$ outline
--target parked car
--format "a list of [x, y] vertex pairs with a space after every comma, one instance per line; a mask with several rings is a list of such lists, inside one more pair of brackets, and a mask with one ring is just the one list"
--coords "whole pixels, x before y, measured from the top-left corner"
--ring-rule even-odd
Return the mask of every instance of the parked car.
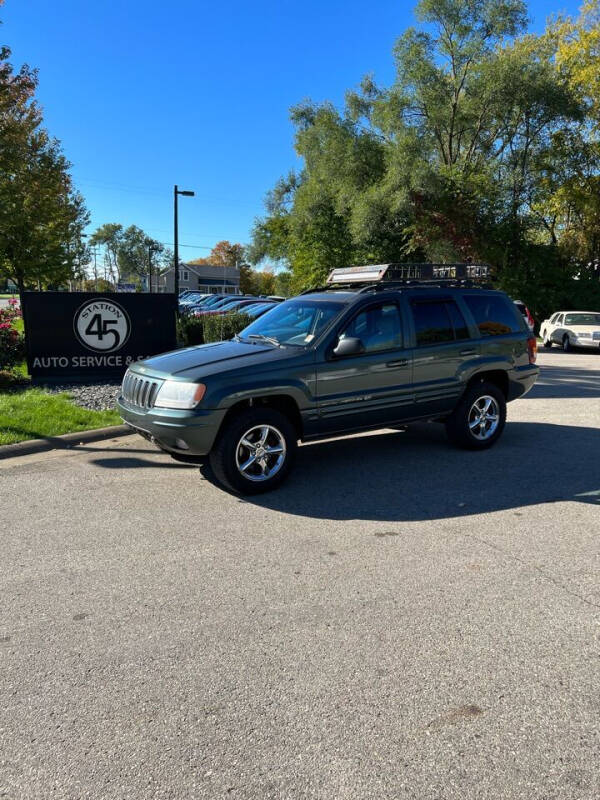
[[528, 308], [522, 301], [518, 300], [513, 300], [514, 303], [523, 317], [530, 331], [534, 332], [535, 326], [535, 320]]
[[249, 298], [242, 296], [235, 297], [230, 295], [224, 297], [210, 305], [207, 305], [202, 307], [196, 311], [196, 316], [201, 316], [207, 314], [219, 313], [229, 307], [237, 304], [243, 300], [249, 299], [253, 300], [256, 298]]
[[560, 311], [554, 313], [550, 318], [543, 321], [540, 330], [540, 334], [545, 348], [551, 348], [553, 344], [561, 345], [563, 349], [568, 352], [575, 348], [583, 347], [596, 349], [600, 348], [600, 312], [568, 311]]
[[[262, 492], [280, 485], [291, 469], [298, 442], [422, 420], [443, 422], [452, 443], [477, 451], [495, 444], [504, 430], [507, 403], [525, 394], [537, 380], [536, 341], [512, 302], [503, 292], [477, 288], [457, 281], [418, 285], [415, 281], [382, 283], [388, 267], [377, 267], [378, 282], [365, 276], [363, 285], [357, 282], [357, 267], [346, 276], [347, 270], [334, 270], [328, 286], [281, 303], [251, 323], [232, 340], [172, 352], [131, 364], [124, 378], [117, 408], [125, 422], [178, 460], [200, 462], [207, 458], [218, 482], [239, 493]], [[365, 268], [365, 275], [372, 276], [374, 269]]]
[[260, 304], [262, 301], [258, 298], [245, 298], [239, 300], [233, 301], [224, 305], [213, 311], [210, 311], [206, 313], [219, 314], [237, 313], [235, 312], [245, 313], [251, 307], [256, 304]]
[[205, 310], [217, 304], [236, 297], [234, 295], [217, 293], [208, 295], [201, 299], [186, 306], [183, 310], [190, 314], [201, 310]]
[[275, 302], [260, 302], [247, 307], [244, 309], [244, 313], [248, 316], [252, 318], [257, 318], [271, 309], [277, 306], [279, 304]]
[[196, 291], [187, 291], [184, 297], [180, 295], [179, 300], [179, 304], [180, 308], [192, 305], [199, 302], [210, 296], [206, 294]]

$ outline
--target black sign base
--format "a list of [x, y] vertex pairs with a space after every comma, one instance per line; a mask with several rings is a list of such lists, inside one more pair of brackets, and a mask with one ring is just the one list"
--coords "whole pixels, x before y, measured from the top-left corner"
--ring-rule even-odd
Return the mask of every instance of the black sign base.
[[25, 328], [28, 370], [33, 379], [81, 381], [106, 378], [120, 379], [131, 362], [176, 349], [176, 302], [173, 294], [111, 294], [64, 292], [25, 292], [23, 298], [23, 313]]

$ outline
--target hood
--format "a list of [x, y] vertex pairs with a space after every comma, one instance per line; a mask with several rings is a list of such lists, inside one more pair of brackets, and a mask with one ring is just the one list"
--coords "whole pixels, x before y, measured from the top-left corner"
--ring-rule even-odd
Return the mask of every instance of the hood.
[[163, 378], [170, 376], [193, 379], [217, 372], [221, 372], [274, 360], [279, 360], [282, 356], [289, 357], [290, 351], [283, 348], [278, 348], [268, 344], [231, 341], [224, 341], [191, 347], [158, 355], [132, 365], [131, 369], [135, 372]]

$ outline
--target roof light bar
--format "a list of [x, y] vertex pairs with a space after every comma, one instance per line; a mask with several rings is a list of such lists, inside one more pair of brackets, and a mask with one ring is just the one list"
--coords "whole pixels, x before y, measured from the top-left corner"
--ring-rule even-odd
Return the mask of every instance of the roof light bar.
[[328, 277], [326, 282], [328, 285], [340, 283], [346, 284], [351, 283], [380, 282], [383, 279], [390, 265], [384, 264], [382, 265], [377, 265], [357, 266], [345, 268], [337, 268], [332, 270]]
[[331, 271], [327, 280], [327, 285], [340, 284], [367, 283], [378, 283], [386, 281], [436, 280], [443, 279], [476, 279], [489, 278], [490, 272], [489, 264], [464, 264], [396, 263], [392, 264], [369, 265], [344, 268], [338, 268]]

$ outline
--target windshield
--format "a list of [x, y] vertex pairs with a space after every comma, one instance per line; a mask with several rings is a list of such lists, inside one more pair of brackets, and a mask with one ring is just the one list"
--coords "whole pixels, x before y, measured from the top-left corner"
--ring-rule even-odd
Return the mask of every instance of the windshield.
[[302, 298], [298, 298], [280, 304], [264, 314], [244, 329], [238, 336], [244, 340], [251, 340], [266, 337], [284, 345], [306, 346], [316, 339], [332, 319], [340, 313], [344, 305], [338, 302], [318, 302]]
[[600, 325], [600, 313], [579, 313], [575, 314], [567, 314], [565, 318], [565, 325]]

